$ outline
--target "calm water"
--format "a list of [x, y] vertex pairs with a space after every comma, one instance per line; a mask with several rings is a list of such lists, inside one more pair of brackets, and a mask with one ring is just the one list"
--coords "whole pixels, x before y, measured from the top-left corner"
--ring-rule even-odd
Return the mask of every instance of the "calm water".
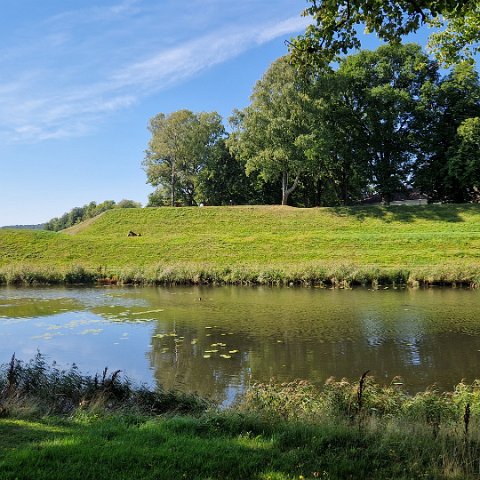
[[302, 377], [321, 384], [330, 376], [356, 378], [368, 368], [382, 382], [388, 382], [400, 375], [409, 390], [416, 391], [434, 383], [447, 390], [463, 378], [470, 380], [480, 376], [480, 292], [450, 289], [372, 291], [364, 289], [350, 291], [338, 290], [221, 287], [217, 288], [180, 288], [0, 289], [0, 363], [6, 363], [15, 351], [17, 358], [28, 360], [38, 351], [65, 366], [75, 362], [83, 372], [96, 373], [107, 367], [121, 370], [136, 382], [197, 392], [227, 403], [250, 383], [275, 377], [279, 382]]

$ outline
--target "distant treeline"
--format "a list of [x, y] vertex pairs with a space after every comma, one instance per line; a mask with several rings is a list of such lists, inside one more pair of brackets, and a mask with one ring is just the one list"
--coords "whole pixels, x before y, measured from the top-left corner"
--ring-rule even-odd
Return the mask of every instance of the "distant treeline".
[[20, 230], [18, 229], [25, 230], [40, 230], [45, 229], [45, 224], [41, 223], [43, 224], [27, 225], [12, 225], [0, 227], [2, 229], [13, 229]]
[[107, 200], [101, 203], [91, 202], [81, 207], [75, 207], [70, 211], [65, 213], [60, 217], [54, 218], [45, 223], [44, 228], [51, 231], [59, 231], [72, 226], [86, 220], [94, 217], [108, 210], [119, 208], [141, 208], [141, 204], [132, 200], [124, 199], [117, 203], [112, 200]]

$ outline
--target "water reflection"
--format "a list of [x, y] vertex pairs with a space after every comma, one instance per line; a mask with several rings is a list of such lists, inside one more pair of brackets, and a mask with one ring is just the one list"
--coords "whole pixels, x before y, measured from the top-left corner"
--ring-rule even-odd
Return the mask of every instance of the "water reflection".
[[355, 378], [368, 369], [382, 381], [389, 382], [399, 374], [412, 392], [437, 382], [440, 388], [449, 388], [463, 378], [470, 380], [479, 376], [480, 340], [480, 292], [448, 289], [371, 291], [364, 289], [351, 291], [308, 289], [224, 288], [173, 288], [0, 289], [0, 357], [5, 363], [13, 352], [25, 360], [34, 355], [37, 349], [63, 364], [76, 362], [81, 369], [93, 373], [106, 367], [121, 369], [135, 381], [198, 392], [227, 403], [253, 381], [267, 381], [274, 376], [280, 382], [304, 377], [322, 384], [329, 376]]

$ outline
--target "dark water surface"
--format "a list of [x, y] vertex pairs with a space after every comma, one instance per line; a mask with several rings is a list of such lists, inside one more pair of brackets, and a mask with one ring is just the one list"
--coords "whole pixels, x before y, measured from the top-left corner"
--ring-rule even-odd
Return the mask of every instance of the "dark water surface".
[[197, 392], [227, 403], [253, 381], [267, 381], [274, 376], [279, 382], [303, 377], [319, 384], [331, 376], [355, 379], [369, 368], [381, 383], [389, 383], [396, 376], [401, 376], [408, 389], [413, 392], [436, 383], [440, 388], [449, 389], [463, 378], [469, 381], [480, 376], [480, 292], [456, 289], [342, 290], [220, 287], [214, 288], [176, 288], [164, 288], [0, 289], [0, 363], [6, 363], [14, 351], [18, 359], [29, 360], [39, 351], [64, 366], [75, 362], [83, 372], [101, 372], [106, 365], [112, 370], [120, 369], [135, 382]]

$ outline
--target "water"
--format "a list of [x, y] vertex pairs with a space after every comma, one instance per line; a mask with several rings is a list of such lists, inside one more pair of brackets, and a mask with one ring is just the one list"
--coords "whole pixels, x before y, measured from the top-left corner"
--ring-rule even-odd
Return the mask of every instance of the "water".
[[480, 292], [454, 289], [411, 290], [407, 289], [373, 291], [365, 289], [343, 290], [220, 287], [214, 288], [103, 288], [0, 289], [0, 363], [6, 363], [14, 351], [18, 359], [29, 360], [38, 351], [65, 366], [76, 363], [82, 372], [97, 373], [107, 366], [112, 370], [120, 369], [135, 382], [197, 392], [227, 404], [254, 381], [305, 379], [321, 384], [329, 377], [356, 379], [368, 368], [381, 383], [389, 383], [398, 375], [412, 393], [435, 383], [441, 389], [450, 389], [463, 378], [469, 381], [480, 376]]

